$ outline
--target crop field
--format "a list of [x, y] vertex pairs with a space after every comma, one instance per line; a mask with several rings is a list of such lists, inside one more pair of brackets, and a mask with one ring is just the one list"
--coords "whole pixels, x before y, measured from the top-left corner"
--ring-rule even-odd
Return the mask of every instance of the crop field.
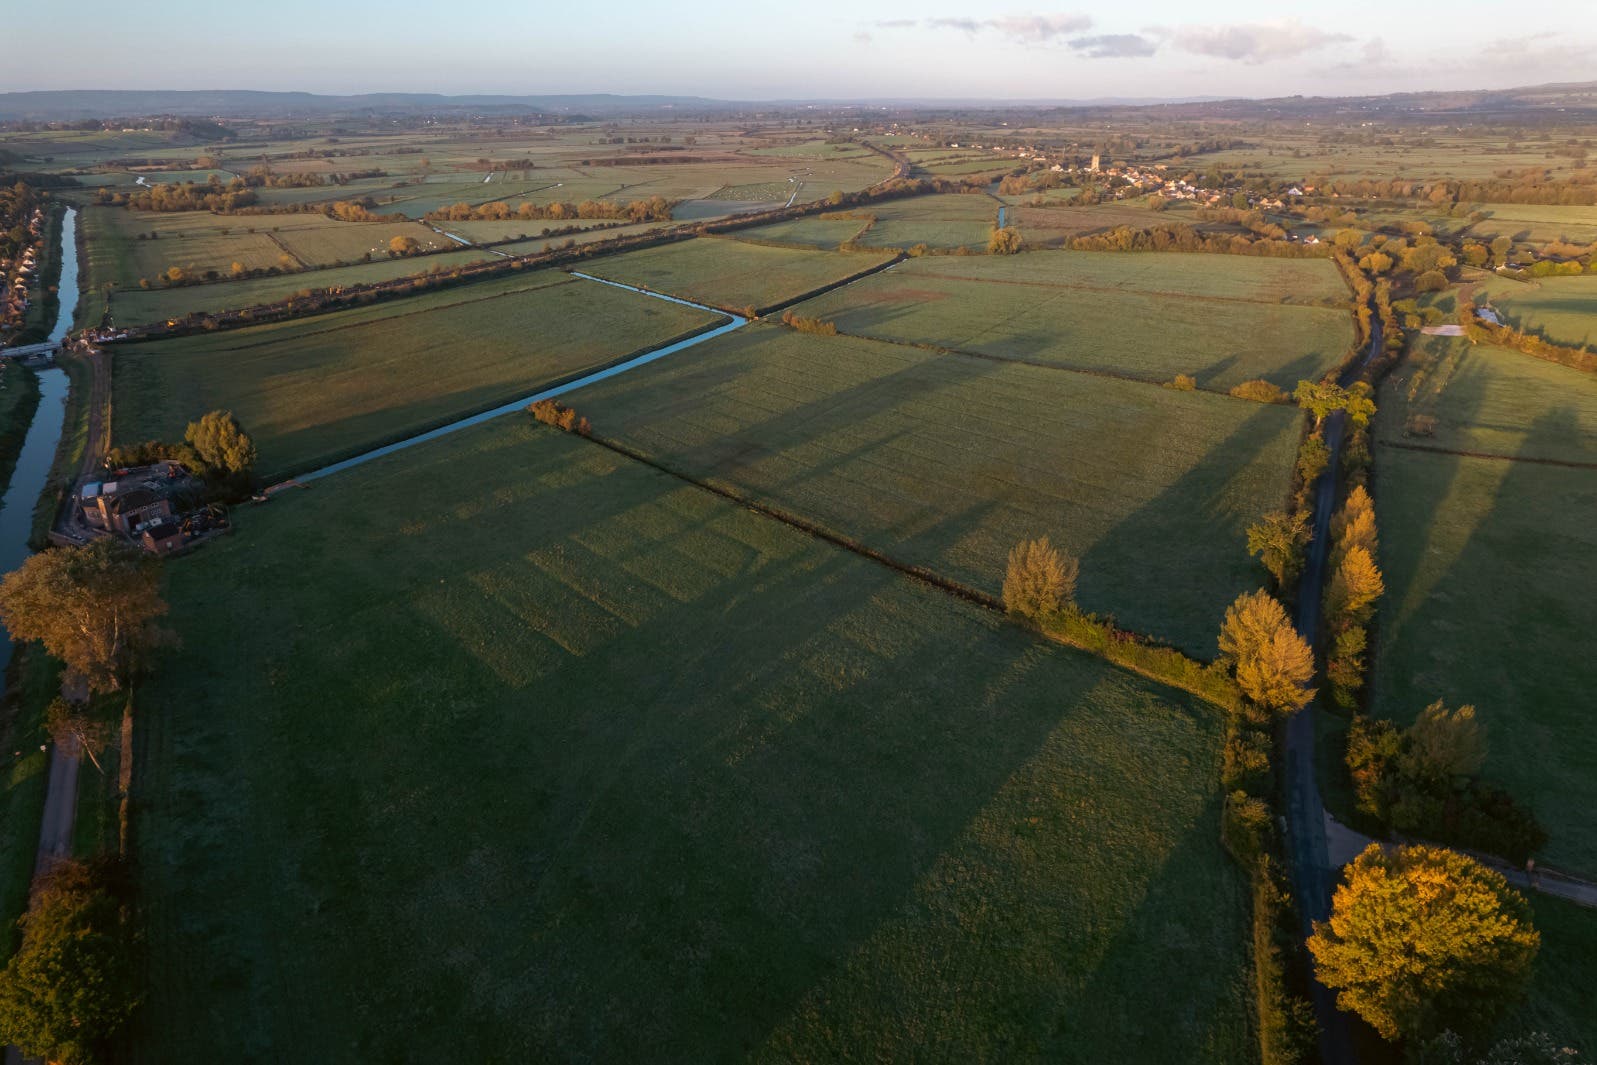
[[[1387, 591], [1382, 607], [1375, 704], [1381, 714], [1406, 723], [1434, 699], [1475, 705], [1490, 734], [1487, 775], [1530, 804], [1552, 835], [1544, 854], [1546, 864], [1588, 875], [1597, 873], [1597, 830], [1589, 814], [1597, 802], [1597, 734], [1589, 727], [1590, 635], [1597, 627], [1597, 531], [1597, 475], [1586, 469], [1380, 448], [1377, 499]], [[1493, 653], [1508, 633], [1513, 654]]]
[[1086, 607], [1208, 658], [1224, 608], [1239, 592], [1258, 586], [1260, 572], [1244, 551], [1245, 527], [1285, 500], [1300, 423], [1296, 410], [1028, 366], [953, 356], [857, 338], [813, 336], [762, 323], [574, 394], [570, 402], [593, 421], [594, 431], [694, 477], [729, 485], [899, 559], [996, 595], [1009, 549], [1022, 538], [1047, 535], [1083, 559], [1079, 598]]
[[[1424, 447], [1535, 459], [1597, 464], [1597, 376], [1498, 347], [1472, 344], [1461, 338], [1427, 336], [1416, 338], [1409, 356], [1388, 377], [1381, 394], [1382, 417], [1377, 421], [1378, 439]], [[1435, 419], [1434, 431], [1425, 436], [1411, 435], [1410, 418], [1424, 415]]]
[[1230, 1064], [1252, 1054], [1246, 1011], [1246, 888], [1218, 844], [1219, 725], [1213, 710], [1026, 633], [1002, 619], [581, 440], [519, 420], [491, 423], [339, 476], [339, 482], [249, 513], [245, 531], [172, 571], [170, 593], [182, 640], [142, 696], [153, 706], [139, 772], [139, 857], [149, 977], [129, 1060], [729, 1060], [903, 1059], [931, 1043], [962, 1059], [1102, 1060], [1123, 1051], [1128, 1030], [1153, 1057]]
[[1269, 259], [1212, 255], [1036, 252], [1012, 256], [922, 257], [802, 305], [802, 313], [833, 321], [843, 332], [1156, 381], [1168, 381], [1178, 373], [1194, 374], [1200, 387], [1225, 390], [1245, 380], [1262, 376], [1289, 390], [1299, 379], [1318, 377], [1347, 353], [1355, 337], [1348, 311], [1314, 304], [1346, 302], [1346, 290], [1329, 261]]
[[1477, 288], [1477, 303], [1483, 297], [1515, 327], [1540, 336], [1559, 344], [1597, 349], [1597, 273], [1578, 276], [1539, 278], [1529, 283], [1489, 275]]
[[864, 217], [834, 219], [807, 217], [736, 231], [729, 235], [736, 239], [777, 242], [817, 248], [835, 248], [858, 235], [868, 222]]
[[1597, 206], [1532, 205], [1524, 204], [1490, 204], [1481, 208], [1491, 216], [1473, 225], [1468, 232], [1484, 239], [1506, 234], [1517, 241], [1544, 242], [1562, 239], [1577, 243], [1597, 242]]
[[996, 219], [999, 204], [989, 197], [977, 194], [945, 194], [872, 204], [868, 211], [877, 216], [879, 221], [859, 240], [865, 246], [908, 248], [920, 243], [936, 249], [985, 248]]
[[118, 442], [181, 438], [186, 423], [214, 408], [231, 409], [256, 439], [263, 471], [274, 475], [310, 469], [371, 446], [532, 393], [539, 388], [716, 323], [720, 316], [552, 272], [472, 285], [372, 307], [231, 332], [132, 345], [119, 350], [114, 365], [113, 438]]
[[885, 262], [887, 254], [849, 254], [799, 248], [777, 248], [721, 238], [699, 238], [598, 260], [582, 268], [588, 274], [687, 299], [736, 310], [751, 306], [762, 308], [775, 305]]
[[214, 312], [272, 302], [305, 290], [369, 283], [453, 268], [493, 257], [489, 252], [466, 249], [415, 258], [383, 259], [348, 267], [336, 267], [249, 279], [170, 288], [120, 290], [112, 294], [110, 302], [114, 325], [123, 326], [161, 321], [194, 312]]

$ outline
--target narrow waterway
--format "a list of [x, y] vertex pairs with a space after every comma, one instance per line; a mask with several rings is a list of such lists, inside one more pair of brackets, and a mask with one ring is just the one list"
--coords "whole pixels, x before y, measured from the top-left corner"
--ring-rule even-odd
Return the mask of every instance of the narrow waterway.
[[[55, 366], [38, 372], [41, 396], [10, 482], [0, 500], [0, 572], [14, 571], [31, 553], [28, 544], [35, 505], [45, 488], [63, 430], [69, 382], [66, 372]], [[62, 341], [71, 329], [79, 298], [79, 273], [76, 240], [76, 209], [67, 209], [61, 226], [61, 269], [58, 284], [59, 307], [57, 320], [48, 338], [53, 344]], [[8, 664], [13, 650], [9, 641], [0, 641], [0, 671]]]
[[706, 311], [730, 319], [725, 324], [559, 385], [516, 399], [494, 408], [369, 451], [300, 476], [295, 479], [303, 483], [341, 472], [393, 453], [505, 415], [523, 411], [533, 402], [559, 397], [591, 384], [608, 379], [716, 338], [746, 325], [749, 319], [686, 300], [573, 271], [572, 276], [588, 281], [628, 290], [644, 296]]

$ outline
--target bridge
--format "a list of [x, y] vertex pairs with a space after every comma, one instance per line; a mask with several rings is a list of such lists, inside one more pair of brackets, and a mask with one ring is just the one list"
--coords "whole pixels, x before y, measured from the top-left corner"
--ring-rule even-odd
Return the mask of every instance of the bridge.
[[36, 356], [56, 354], [63, 345], [58, 341], [0, 349], [0, 359], [18, 358], [23, 359]]

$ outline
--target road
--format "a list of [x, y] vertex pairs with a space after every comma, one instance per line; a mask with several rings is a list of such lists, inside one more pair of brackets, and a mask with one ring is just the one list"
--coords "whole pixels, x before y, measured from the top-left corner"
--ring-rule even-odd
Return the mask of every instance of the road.
[[[1317, 781], [1315, 705], [1311, 703], [1288, 720], [1285, 741], [1285, 772], [1288, 801], [1288, 837], [1293, 887], [1298, 903], [1305, 938], [1312, 933], [1312, 922], [1329, 917], [1332, 895], [1340, 870], [1329, 858], [1325, 826], [1325, 812]], [[1314, 646], [1319, 632], [1320, 610], [1329, 556], [1329, 526], [1336, 503], [1337, 473], [1346, 430], [1344, 411], [1327, 416], [1323, 435], [1331, 454], [1327, 469], [1312, 486], [1313, 508], [1312, 537], [1298, 591], [1296, 626], [1302, 637]], [[1319, 1049], [1323, 1065], [1350, 1065], [1356, 1060], [1350, 1019], [1336, 1007], [1333, 993], [1315, 980], [1312, 990], [1316, 1014], [1321, 1030]], [[1372, 314], [1372, 334], [1365, 355], [1342, 373], [1337, 383], [1347, 388], [1384, 345], [1379, 317]]]

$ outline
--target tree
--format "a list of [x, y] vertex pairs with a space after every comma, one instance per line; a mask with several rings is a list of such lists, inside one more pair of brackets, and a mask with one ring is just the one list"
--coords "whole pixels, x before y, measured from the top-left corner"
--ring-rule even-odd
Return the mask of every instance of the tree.
[[1018, 229], [1011, 227], [995, 228], [991, 231], [988, 247], [989, 254], [1002, 255], [1018, 253], [1022, 247], [1022, 240]]
[[57, 697], [47, 706], [45, 726], [58, 748], [75, 742], [83, 753], [87, 754], [96, 769], [103, 774], [104, 770], [99, 759], [109, 739], [109, 724], [105, 719], [94, 714], [88, 705]]
[[1262, 563], [1275, 580], [1278, 588], [1284, 588], [1300, 574], [1303, 562], [1303, 550], [1312, 537], [1303, 515], [1275, 512], [1265, 516], [1260, 522], [1250, 527], [1247, 532], [1247, 545], [1250, 556], [1259, 557]]
[[1010, 612], [1039, 622], [1073, 601], [1080, 563], [1072, 556], [1053, 547], [1047, 537], [1017, 543], [1010, 553], [1002, 593], [1005, 606]]
[[1377, 408], [1372, 396], [1373, 390], [1367, 382], [1359, 381], [1354, 384], [1348, 392], [1342, 405], [1347, 414], [1350, 422], [1354, 428], [1361, 428], [1367, 425]]
[[1451, 785], [1456, 779], [1476, 775], [1484, 765], [1486, 753], [1485, 728], [1478, 720], [1474, 706], [1464, 705], [1450, 712], [1439, 699], [1424, 709], [1405, 733], [1406, 745], [1400, 761], [1403, 773], [1412, 779], [1431, 782], [1437, 785]]
[[252, 470], [257, 458], [257, 452], [253, 441], [229, 410], [216, 410], [206, 414], [197, 422], [190, 423], [185, 433], [185, 440], [209, 467], [226, 476], [244, 476]]
[[82, 678], [92, 691], [117, 691], [130, 677], [141, 655], [167, 638], [156, 622], [168, 609], [159, 592], [159, 566], [152, 557], [120, 541], [105, 538], [82, 547], [56, 549], [35, 554], [0, 582], [0, 620], [15, 641], [40, 641], [48, 652], [63, 662], [71, 675]]
[[1541, 939], [1530, 923], [1530, 907], [1498, 874], [1456, 851], [1424, 846], [1399, 847], [1390, 855], [1373, 843], [1347, 868], [1347, 880], [1337, 888], [1329, 921], [1317, 922], [1308, 943], [1321, 982], [1338, 992], [1338, 1005], [1361, 1016], [1388, 1040], [1430, 1037], [1447, 1028], [1480, 1027], [1514, 999], [1527, 979]]
[[1299, 406], [1313, 414], [1318, 426], [1330, 413], [1347, 407], [1348, 395], [1346, 390], [1337, 385], [1306, 380], [1300, 380], [1292, 396]]
[[406, 235], [399, 235], [392, 238], [389, 243], [390, 254], [397, 257], [404, 257], [413, 255], [419, 251], [420, 245], [416, 238]]
[[125, 1024], [138, 1004], [134, 942], [128, 908], [109, 885], [112, 879], [100, 870], [70, 862], [55, 869], [37, 891], [32, 906], [22, 921], [22, 946], [0, 975], [0, 1038], [19, 1047], [26, 1055], [43, 1057], [55, 1065], [87, 1065], [102, 1060], [106, 1044]]
[[1315, 436], [1310, 436], [1304, 440], [1300, 448], [1297, 464], [1297, 470], [1300, 481], [1304, 486], [1310, 485], [1328, 468], [1330, 460], [1330, 449], [1322, 438]]
[[1361, 546], [1353, 546], [1347, 549], [1334, 572], [1326, 593], [1326, 612], [1334, 619], [1361, 624], [1367, 621], [1373, 604], [1384, 592], [1384, 580], [1368, 549]]
[[1233, 666], [1238, 683], [1249, 700], [1266, 711], [1290, 713], [1307, 703], [1314, 691], [1305, 686], [1313, 678], [1314, 662], [1312, 649], [1295, 630], [1282, 604], [1261, 590], [1239, 596], [1227, 610], [1218, 641], [1222, 659]]

